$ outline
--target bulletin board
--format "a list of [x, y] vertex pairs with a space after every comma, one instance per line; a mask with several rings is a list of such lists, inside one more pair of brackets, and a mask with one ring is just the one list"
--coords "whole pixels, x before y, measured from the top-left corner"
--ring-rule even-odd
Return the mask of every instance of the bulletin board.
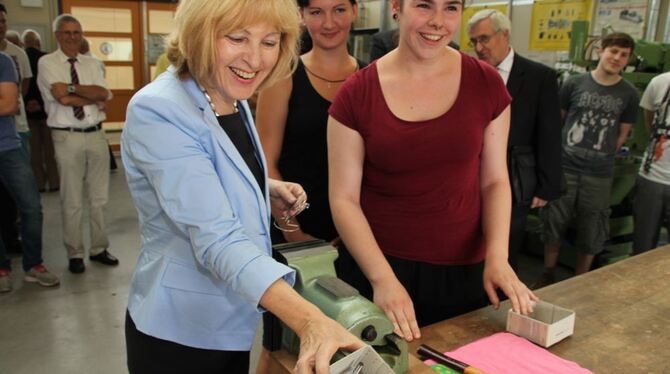
[[529, 49], [539, 51], [555, 51], [568, 50], [570, 42], [570, 33], [573, 20], [590, 20], [591, 16], [592, 4], [592, 0], [544, 0], [542, 1], [534, 1], [531, 22], [531, 30], [529, 44]]
[[596, 8], [593, 32], [595, 34], [600, 34], [603, 29], [608, 29], [608, 31], [624, 32], [630, 35], [635, 39], [640, 39], [644, 38], [644, 32], [646, 23], [648, 0], [599, 0]]
[[467, 51], [471, 51], [474, 49], [468, 45], [469, 39], [467, 28], [467, 23], [470, 18], [476, 13], [484, 9], [495, 9], [501, 12], [506, 15], [508, 15], [508, 7], [507, 3], [498, 3], [500, 4], [495, 4], [477, 5], [467, 6], [463, 11], [462, 19], [460, 31], [460, 41], [459, 43], [461, 50]]

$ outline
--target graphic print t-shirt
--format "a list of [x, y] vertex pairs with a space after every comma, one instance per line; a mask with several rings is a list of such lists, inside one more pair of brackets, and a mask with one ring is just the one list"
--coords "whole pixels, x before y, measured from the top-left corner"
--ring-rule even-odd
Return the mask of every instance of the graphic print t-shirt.
[[616, 142], [619, 135], [619, 123], [632, 123], [636, 122], [639, 96], [636, 88], [623, 79], [611, 86], [605, 86], [598, 83], [594, 80], [590, 72], [571, 77], [561, 86], [560, 95], [561, 109], [568, 111], [562, 133], [563, 149], [563, 166], [565, 170], [576, 174], [603, 177], [612, 177], [614, 169], [614, 157], [616, 153]]
[[643, 94], [640, 105], [644, 109], [655, 112], [653, 121], [651, 138], [644, 157], [644, 161], [641, 166], [640, 171], [640, 176], [655, 182], [670, 185], [670, 151], [668, 151], [670, 144], [670, 72], [655, 77], [650, 83]]

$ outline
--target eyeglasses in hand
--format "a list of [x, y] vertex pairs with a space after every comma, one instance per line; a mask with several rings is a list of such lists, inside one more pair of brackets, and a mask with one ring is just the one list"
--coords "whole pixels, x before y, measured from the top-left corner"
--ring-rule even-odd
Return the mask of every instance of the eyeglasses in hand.
[[287, 215], [281, 218], [285, 227], [279, 225], [276, 220], [273, 220], [273, 226], [279, 230], [283, 232], [295, 232], [299, 230], [300, 226], [296, 224], [291, 222], [292, 219], [303, 211], [310, 208], [310, 204], [305, 201], [299, 201], [297, 207], [297, 213], [293, 215]]

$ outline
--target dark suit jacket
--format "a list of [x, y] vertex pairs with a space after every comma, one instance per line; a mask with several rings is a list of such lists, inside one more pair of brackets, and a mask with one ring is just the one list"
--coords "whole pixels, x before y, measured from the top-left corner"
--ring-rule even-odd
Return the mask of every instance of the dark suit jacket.
[[370, 56], [370, 60], [373, 61], [381, 57], [396, 47], [398, 42], [397, 30], [388, 30], [384, 31], [378, 32], [372, 35], [371, 47]]
[[[392, 30], [382, 31], [376, 33], [372, 35], [370, 57], [370, 61], [373, 61], [383, 56], [387, 53], [396, 48], [398, 44], [398, 32], [397, 28]], [[452, 41], [448, 44], [451, 47], [458, 50], [460, 45]]]
[[[30, 79], [28, 93], [24, 97], [24, 102], [28, 102], [30, 100], [37, 100], [42, 108], [44, 108], [43, 100], [37, 85], [38, 67], [38, 60], [47, 53], [34, 48], [26, 48], [25, 51], [29, 59], [29, 61], [33, 75]], [[42, 110], [38, 112], [27, 113], [27, 118], [46, 119], [46, 113]]]
[[536, 164], [537, 186], [534, 195], [545, 200], [554, 200], [560, 196], [562, 175], [561, 160], [561, 125], [557, 81], [555, 71], [540, 63], [534, 62], [515, 53], [512, 67], [507, 84], [508, 91], [513, 98], [511, 106], [511, 122], [508, 147], [508, 153], [516, 146], [531, 146], [535, 153]]

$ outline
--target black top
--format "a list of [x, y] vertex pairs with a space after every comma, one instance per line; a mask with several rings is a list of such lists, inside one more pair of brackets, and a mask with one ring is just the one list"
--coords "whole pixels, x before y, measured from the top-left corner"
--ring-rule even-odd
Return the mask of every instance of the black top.
[[546, 200], [558, 199], [561, 195], [561, 186], [563, 175], [563, 170], [561, 164], [561, 124], [557, 81], [555, 71], [543, 64], [527, 59], [515, 52], [512, 67], [507, 84], [508, 92], [512, 97], [510, 126], [508, 142], [508, 157], [515, 148], [532, 147], [536, 163], [535, 167], [537, 182], [533, 195]]
[[239, 112], [233, 114], [218, 116], [217, 119], [221, 127], [226, 133], [242, 157], [252, 173], [262, 191], [264, 191], [264, 174], [259, 161], [256, 156], [256, 150], [252, 142], [250, 135], [247, 130], [244, 122]]
[[26, 104], [31, 100], [37, 100], [42, 109], [35, 112], [27, 112], [26, 114], [28, 118], [35, 119], [46, 119], [47, 116], [44, 110], [44, 103], [37, 84], [38, 68], [38, 60], [47, 53], [34, 48], [30, 47], [25, 49], [26, 54], [27, 54], [33, 75], [33, 76], [29, 81], [29, 87], [28, 92], [24, 97], [24, 101]]
[[[317, 238], [329, 241], [338, 236], [332, 218], [328, 198], [328, 167], [326, 133], [328, 114], [328, 109], [331, 103], [320, 95], [314, 88], [309, 80], [303, 64], [300, 59], [298, 65], [292, 77], [292, 90], [288, 105], [288, 111], [281, 153], [278, 162], [278, 168], [284, 180], [299, 183], [307, 193], [310, 208], [302, 212], [297, 218], [303, 232], [311, 235]], [[283, 236], [275, 232], [273, 236], [273, 242], [282, 242]], [[362, 62], [358, 61], [359, 68], [365, 66]]]

